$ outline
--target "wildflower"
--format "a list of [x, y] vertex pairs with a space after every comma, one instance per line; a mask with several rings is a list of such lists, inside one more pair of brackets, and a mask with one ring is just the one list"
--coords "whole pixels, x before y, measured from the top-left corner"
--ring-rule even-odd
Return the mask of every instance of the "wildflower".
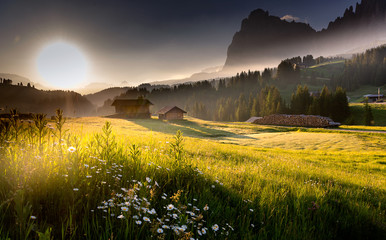
[[140, 220], [138, 220], [134, 222], [138, 225], [141, 225], [142, 223], [142, 221]]
[[124, 206], [120, 208], [122, 209], [121, 210], [125, 212], [129, 211], [128, 210], [128, 208]]
[[203, 228], [201, 231], [201, 233], [205, 235], [206, 234], [206, 230]]
[[135, 219], [139, 219], [140, 218], [136, 215], [135, 215], [131, 218]]
[[120, 215], [116, 218], [121, 219], [125, 218], [124, 217], [123, 215]]
[[73, 191], [79, 191], [79, 189], [77, 188], [73, 188]]
[[152, 215], [155, 214], [156, 214], [156, 212], [154, 208], [151, 210], [147, 212]]
[[177, 219], [178, 215], [177, 214], [173, 214], [172, 217], [175, 219]]
[[92, 176], [91, 175], [87, 175], [86, 178], [91, 178]]
[[38, 218], [36, 216], [32, 216], [31, 214], [30, 219], [34, 220]]
[[212, 226], [212, 228], [214, 231], [218, 231], [219, 230], [219, 226], [216, 224]]
[[157, 229], [157, 233], [161, 234], [162, 232], [163, 234], [163, 229], [159, 228]]
[[252, 212], [255, 210], [252, 209], [248, 209]]
[[212, 188], [215, 188], [215, 185], [211, 185]]
[[72, 153], [76, 151], [76, 148], [74, 147], [70, 147], [69, 146], [68, 151]]
[[84, 164], [84, 165], [87, 169], [89, 166], [88, 164]]
[[149, 183], [152, 181], [149, 177], [146, 177], [146, 181]]
[[169, 204], [167, 207], [167, 210], [173, 210], [174, 209], [174, 205], [173, 204]]
[[254, 224], [250, 224], [252, 225], [250, 226], [254, 228], [256, 226]]
[[147, 217], [143, 217], [143, 220], [147, 222], [151, 222], [149, 218]]
[[167, 225], [163, 225], [162, 228], [166, 229], [170, 229], [171, 228]]
[[206, 206], [202, 209], [205, 211], [209, 210], [209, 209], [208, 205], [204, 205]]

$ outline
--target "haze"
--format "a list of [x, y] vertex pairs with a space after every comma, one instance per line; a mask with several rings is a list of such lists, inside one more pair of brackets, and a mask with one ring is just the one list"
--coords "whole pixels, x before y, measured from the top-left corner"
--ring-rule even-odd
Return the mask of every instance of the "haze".
[[72, 1], [25, 1], [3, 0], [0, 4], [0, 27], [2, 35], [0, 39], [0, 72], [17, 74], [29, 78], [32, 82], [44, 83], [36, 67], [36, 60], [43, 48], [57, 41], [63, 41], [78, 47], [90, 61], [90, 73], [84, 83], [101, 82], [113, 85], [118, 85], [125, 81], [131, 86], [146, 82], [187, 77], [209, 67], [222, 66], [225, 61], [227, 48], [232, 40], [233, 34], [239, 30], [241, 22], [253, 9], [260, 8], [268, 10], [272, 14], [286, 19], [307, 22], [315, 29], [320, 30], [326, 27], [330, 21], [341, 15], [348, 6], [356, 4], [356, 0], [334, 1], [311, 1], [307, 0], [287, 1], [281, 0], [271, 1], [223, 1], [217, 0], [179, 1], [175, 0], [157, 1], [104, 1], [98, 0]]

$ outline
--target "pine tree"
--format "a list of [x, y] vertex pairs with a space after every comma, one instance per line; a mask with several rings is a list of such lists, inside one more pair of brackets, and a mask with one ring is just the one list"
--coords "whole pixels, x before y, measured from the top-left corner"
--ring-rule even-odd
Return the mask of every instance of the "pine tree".
[[331, 109], [330, 108], [331, 114], [331, 116], [334, 121], [342, 122], [350, 115], [350, 111], [348, 102], [345, 90], [344, 91], [342, 87], [337, 87], [335, 92], [332, 98]]
[[320, 115], [322, 116], [326, 116], [326, 117], [330, 116], [330, 111], [331, 95], [327, 87], [325, 86], [324, 86], [321, 92], [319, 99], [319, 105]]
[[369, 126], [372, 125], [373, 125], [374, 120], [371, 108], [367, 101], [365, 103], [365, 125]]

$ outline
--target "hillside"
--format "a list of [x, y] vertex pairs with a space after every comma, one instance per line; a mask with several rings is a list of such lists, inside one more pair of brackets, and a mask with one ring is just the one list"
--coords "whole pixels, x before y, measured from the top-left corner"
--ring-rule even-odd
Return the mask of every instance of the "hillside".
[[4, 73], [0, 73], [0, 78], [5, 79], [10, 79], [12, 80], [14, 85], [17, 85], [18, 83], [22, 83], [25, 87], [28, 83], [32, 85], [30, 86], [36, 86], [34, 87], [40, 89], [44, 88], [43, 86], [37, 83], [33, 82], [29, 79], [23, 76], [17, 75], [18, 74]]
[[83, 96], [93, 104], [98, 107], [103, 106], [104, 102], [108, 99], [112, 99], [115, 97], [120, 95], [121, 94], [126, 92], [129, 88], [130, 87], [111, 87], [113, 88], [109, 88], [96, 92], [97, 93], [87, 94]]
[[271, 16], [268, 12], [260, 9], [251, 12], [249, 16], [242, 21], [240, 31], [236, 32], [231, 43], [228, 48], [224, 69], [243, 68], [243, 66], [267, 64], [267, 63], [294, 56], [308, 54], [329, 56], [349, 52], [366, 44], [378, 42], [386, 37], [384, 26], [386, 19], [386, 3], [382, 0], [362, 0], [362, 2], [356, 5], [356, 8], [350, 7], [345, 11], [343, 16], [330, 23], [327, 29], [318, 32], [311, 28], [308, 24], [297, 22], [288, 22], [275, 16]]
[[324, 80], [331, 80], [332, 76], [337, 76], [342, 74], [344, 70], [344, 64], [345, 62], [346, 61], [342, 60], [340, 61], [328, 62], [312, 66], [303, 70], [302, 73], [305, 77], [307, 77]]
[[86, 98], [75, 92], [65, 91], [48, 91], [40, 90], [30, 87], [9, 85], [11, 86], [0, 85], [0, 106], [3, 110], [2, 112], [8, 113], [10, 108], [16, 108], [19, 112], [26, 113], [44, 113], [50, 116], [55, 114], [55, 110], [59, 108], [63, 110], [66, 116], [87, 116], [95, 114], [95, 108]]

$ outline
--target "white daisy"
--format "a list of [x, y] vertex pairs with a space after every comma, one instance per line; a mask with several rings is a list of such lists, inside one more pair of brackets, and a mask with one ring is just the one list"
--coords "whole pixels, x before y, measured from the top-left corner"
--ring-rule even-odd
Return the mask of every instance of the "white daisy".
[[69, 146], [68, 151], [72, 153], [76, 151], [76, 148], [74, 147], [70, 147]]

